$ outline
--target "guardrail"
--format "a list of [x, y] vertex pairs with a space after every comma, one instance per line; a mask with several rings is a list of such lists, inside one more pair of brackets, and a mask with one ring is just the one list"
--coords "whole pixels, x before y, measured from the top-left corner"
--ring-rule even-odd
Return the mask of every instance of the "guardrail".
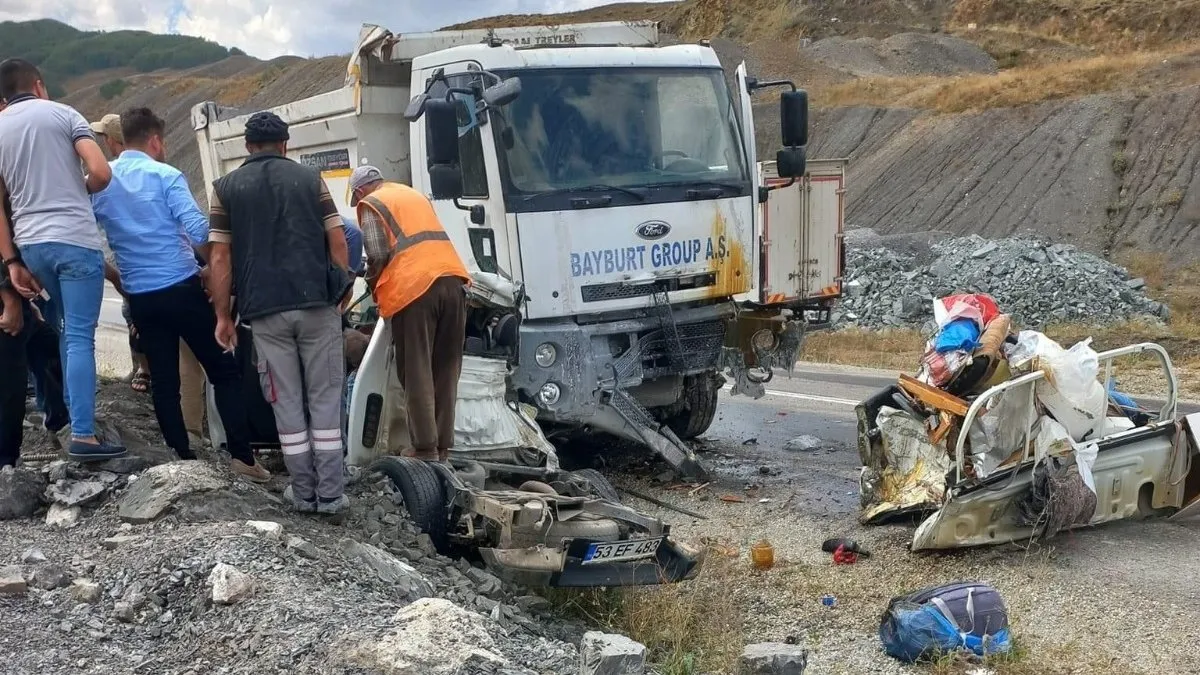
[[[1166, 401], [1160, 412], [1157, 424], [1166, 421], [1174, 423], [1178, 407], [1178, 381], [1170, 356], [1162, 346], [1155, 343], [1141, 343], [1099, 353], [1098, 358], [1103, 367], [1105, 389], [1112, 373], [1112, 363], [1114, 359], [1148, 353], [1152, 353], [1157, 356], [1165, 372], [1168, 385], [1168, 393]], [[986, 409], [988, 402], [1007, 391], [1026, 386], [1031, 388], [1039, 381], [1045, 378], [1045, 372], [1036, 371], [1002, 383], [987, 390], [972, 402], [963, 421], [962, 430], [959, 434], [955, 448], [956, 473], [955, 480], [956, 485], [962, 481], [965, 473], [965, 445], [970, 430], [976, 419]], [[1022, 465], [1031, 458], [1030, 444], [1032, 429], [1032, 421], [1024, 434], [1024, 455], [1016, 466]], [[1116, 438], [1131, 431], [1122, 431], [1105, 438]]]

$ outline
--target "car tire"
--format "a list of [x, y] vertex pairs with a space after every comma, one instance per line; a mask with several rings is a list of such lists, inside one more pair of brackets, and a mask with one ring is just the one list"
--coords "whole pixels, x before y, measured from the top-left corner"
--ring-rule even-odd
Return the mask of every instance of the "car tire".
[[450, 553], [447, 533], [448, 517], [446, 491], [441, 478], [436, 470], [423, 461], [404, 457], [385, 457], [373, 463], [370, 468], [388, 477], [397, 488], [410, 517], [419, 530], [429, 536], [438, 552], [445, 554]]
[[595, 469], [583, 469], [572, 472], [574, 476], [587, 480], [590, 484], [592, 489], [592, 494], [597, 497], [613, 502], [620, 503], [620, 496], [618, 492], [608, 479]]
[[719, 388], [718, 379], [709, 374], [687, 376], [684, 381], [684, 388], [679, 410], [670, 415], [665, 422], [681, 440], [691, 440], [706, 432], [714, 421], [717, 405]]

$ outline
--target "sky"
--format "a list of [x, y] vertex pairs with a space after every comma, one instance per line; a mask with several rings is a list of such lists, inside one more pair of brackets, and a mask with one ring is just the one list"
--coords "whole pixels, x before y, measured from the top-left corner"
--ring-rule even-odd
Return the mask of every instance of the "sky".
[[178, 33], [203, 37], [229, 47], [237, 47], [255, 57], [268, 59], [287, 54], [313, 56], [347, 53], [353, 48], [361, 23], [377, 23], [396, 33], [427, 31], [475, 18], [516, 13], [558, 13], [609, 4], [610, 0], [157, 0], [0, 0], [0, 21], [53, 18], [83, 30], [141, 29], [162, 33]]

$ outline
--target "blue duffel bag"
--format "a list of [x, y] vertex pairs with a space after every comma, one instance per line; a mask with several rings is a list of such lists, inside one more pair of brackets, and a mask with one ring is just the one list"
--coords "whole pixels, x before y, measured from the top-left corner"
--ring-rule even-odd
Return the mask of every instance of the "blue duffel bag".
[[1007, 611], [1000, 593], [989, 585], [979, 582], [960, 582], [926, 589], [893, 598], [881, 620], [880, 638], [888, 655], [907, 663], [964, 650], [983, 656], [1005, 653], [1011, 649]]

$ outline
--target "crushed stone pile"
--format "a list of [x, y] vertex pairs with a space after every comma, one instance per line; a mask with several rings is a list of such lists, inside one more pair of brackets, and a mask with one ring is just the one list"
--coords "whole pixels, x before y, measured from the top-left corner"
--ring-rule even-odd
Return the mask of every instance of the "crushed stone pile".
[[1144, 279], [1132, 278], [1126, 269], [1068, 244], [1050, 244], [1030, 238], [988, 240], [978, 236], [951, 239], [938, 233], [881, 236], [867, 229], [847, 233], [846, 278], [843, 297], [833, 317], [838, 327], [925, 327], [933, 318], [932, 299], [960, 293], [987, 293], [994, 297], [1002, 310], [1026, 328], [1039, 328], [1049, 324], [1076, 323], [1103, 325], [1133, 319], [1168, 320], [1169, 307], [1146, 296]]

